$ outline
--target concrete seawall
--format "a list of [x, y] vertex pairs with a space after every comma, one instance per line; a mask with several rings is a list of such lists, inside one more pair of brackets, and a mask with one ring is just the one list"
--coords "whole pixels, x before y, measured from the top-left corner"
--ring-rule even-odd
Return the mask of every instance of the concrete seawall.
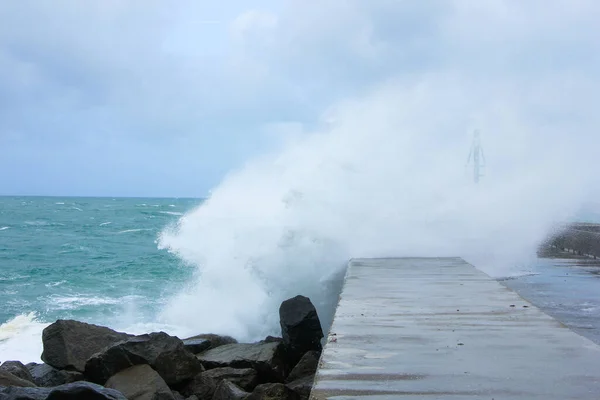
[[398, 258], [394, 259], [357, 259], [350, 262], [332, 326], [320, 361], [311, 398], [316, 399], [532, 399], [600, 399], [600, 347], [570, 330], [507, 288], [459, 258]]
[[600, 258], [600, 225], [596, 224], [585, 224], [581, 223], [572, 225], [563, 231], [551, 238], [548, 242], [550, 246], [562, 251], [566, 251], [576, 254], [593, 258]]

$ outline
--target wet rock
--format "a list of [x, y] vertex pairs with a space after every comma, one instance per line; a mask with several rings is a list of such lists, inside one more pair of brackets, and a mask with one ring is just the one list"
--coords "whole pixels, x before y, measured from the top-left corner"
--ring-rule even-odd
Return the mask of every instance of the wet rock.
[[147, 364], [156, 370], [170, 387], [192, 378], [203, 370], [201, 362], [190, 352], [185, 349], [182, 340], [162, 332], [134, 337], [111, 346], [89, 359], [85, 366], [85, 374], [92, 382], [103, 384], [112, 376], [128, 368], [136, 365]]
[[286, 384], [286, 388], [287, 387], [294, 392], [295, 392], [300, 400], [309, 400], [314, 381], [314, 375], [310, 375], [312, 376], [307, 376]]
[[177, 391], [172, 391], [173, 395], [175, 400], [186, 400], [185, 396], [184, 396]]
[[0, 386], [4, 386], [27, 387], [35, 387], [35, 384], [28, 380], [22, 379], [5, 370], [0, 370]]
[[38, 386], [45, 387], [52, 387], [84, 380], [84, 376], [80, 372], [72, 371], [58, 370], [47, 364], [41, 364], [32, 363], [25, 365], [33, 378], [33, 382]]
[[267, 336], [262, 342], [263, 343], [283, 342], [283, 338], [270, 336]]
[[34, 380], [31, 374], [25, 365], [19, 361], [6, 361], [0, 366], [0, 370], [8, 372], [17, 377], [28, 381], [33, 383]]
[[212, 399], [213, 400], [245, 400], [251, 393], [246, 392], [232, 382], [228, 380], [223, 380], [218, 386]]
[[89, 324], [71, 320], [59, 320], [44, 329], [42, 334], [43, 352], [41, 357], [44, 362], [60, 370], [75, 370], [80, 372], [84, 371], [86, 361], [93, 355], [108, 346], [110, 346], [131, 336], [127, 334], [118, 332], [108, 328]]
[[213, 396], [216, 390], [216, 381], [206, 376], [202, 373], [196, 376], [189, 382], [185, 386], [180, 389], [180, 393], [186, 397], [195, 396], [199, 399], [212, 399]]
[[248, 368], [237, 368], [226, 367], [220, 368], [212, 369], [202, 373], [203, 376], [214, 380], [217, 387], [223, 380], [227, 380], [238, 386], [244, 390], [249, 392], [253, 390], [258, 383], [258, 374], [254, 369]]
[[316, 310], [309, 298], [300, 295], [287, 300], [282, 303], [279, 310], [283, 341], [286, 346], [291, 361], [294, 365], [307, 351], [314, 351], [321, 352], [322, 349], [321, 340], [324, 336], [318, 315]]
[[309, 351], [303, 356], [287, 377], [286, 382], [291, 382], [309, 376], [313, 376], [316, 372], [320, 356], [320, 353], [316, 351]]
[[293, 391], [284, 385], [280, 383], [268, 383], [257, 386], [247, 399], [248, 400], [299, 400], [298, 395]]
[[195, 354], [198, 354], [204, 351], [228, 344], [234, 344], [238, 341], [229, 336], [218, 335], [214, 334], [201, 334], [183, 340], [184, 346], [190, 351]]
[[238, 368], [250, 368], [258, 371], [258, 382], [283, 382], [288, 370], [285, 349], [282, 343], [275, 342], [273, 343], [232, 344], [221, 346], [202, 353], [197, 356], [207, 369], [227, 367]]
[[88, 382], [76, 382], [59, 386], [50, 390], [47, 400], [77, 400], [81, 399], [90, 400], [128, 400], [122, 393], [116, 390], [104, 387]]
[[5, 400], [81, 400], [128, 400], [123, 394], [113, 389], [107, 389], [89, 382], [76, 382], [52, 388], [28, 387], [12, 387], [0, 388], [0, 399]]
[[112, 376], [106, 383], [104, 387], [118, 390], [130, 400], [175, 400], [175, 396], [160, 375], [147, 364], [131, 367]]

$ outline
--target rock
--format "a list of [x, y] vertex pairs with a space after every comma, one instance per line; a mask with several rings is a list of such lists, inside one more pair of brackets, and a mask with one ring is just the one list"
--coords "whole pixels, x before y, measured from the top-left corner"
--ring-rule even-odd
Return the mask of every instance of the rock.
[[318, 315], [314, 306], [309, 298], [300, 295], [287, 300], [282, 303], [279, 310], [283, 341], [286, 346], [291, 361], [294, 364], [307, 352], [311, 350], [321, 352], [322, 349], [321, 340], [324, 336]]
[[211, 400], [245, 400], [251, 393], [246, 392], [232, 382], [228, 380], [223, 380], [218, 386]]
[[203, 376], [214, 380], [217, 387], [223, 380], [227, 380], [244, 390], [250, 392], [258, 385], [258, 374], [254, 369], [248, 368], [237, 368], [226, 367], [220, 368], [212, 369], [202, 373]]
[[268, 383], [257, 386], [247, 399], [248, 400], [299, 400], [298, 395], [293, 391], [284, 385], [280, 383]]
[[81, 399], [90, 400], [128, 400], [122, 393], [116, 390], [104, 387], [88, 382], [76, 382], [52, 388], [46, 400], [77, 400]]
[[0, 370], [0, 386], [4, 386], [27, 387], [35, 387], [36, 385], [28, 380], [22, 379], [5, 370]]
[[196, 396], [200, 399], [212, 399], [216, 389], [216, 382], [212, 379], [203, 375], [203, 373], [200, 373], [184, 386], [180, 390], [181, 394], [187, 397], [192, 396]]
[[29, 387], [0, 387], [0, 400], [46, 400], [51, 390], [52, 389], [47, 388]]
[[144, 364], [131, 367], [114, 375], [106, 382], [105, 387], [117, 390], [124, 394], [130, 400], [175, 400], [175, 397], [165, 382], [158, 373], [149, 366]]
[[12, 387], [0, 388], [0, 399], [5, 400], [78, 400], [82, 399], [89, 400], [128, 400], [124, 395], [113, 389], [107, 389], [89, 382], [76, 382], [52, 388], [45, 388], [37, 387], [33, 388], [19, 387]]
[[34, 379], [29, 371], [25, 365], [19, 361], [6, 361], [0, 366], [0, 370], [8, 372], [17, 377], [28, 381], [33, 383]]
[[286, 359], [285, 349], [282, 343], [232, 344], [221, 346], [202, 353], [197, 356], [207, 369], [226, 367], [239, 368], [251, 368], [257, 371], [259, 383], [268, 382], [283, 382], [288, 370]]
[[316, 372], [320, 356], [319, 352], [313, 351], [309, 351], [303, 356], [287, 377], [286, 382], [291, 382], [309, 376], [313, 376]]
[[26, 365], [33, 378], [33, 382], [38, 386], [45, 387], [52, 387], [84, 380], [84, 376], [80, 372], [74, 371], [70, 371], [58, 370], [47, 364], [41, 364], [31, 363]]
[[110, 346], [131, 336], [127, 334], [118, 332], [108, 328], [89, 324], [71, 320], [59, 320], [44, 329], [42, 334], [43, 352], [41, 357], [44, 362], [60, 370], [75, 370], [80, 372], [84, 371], [86, 361], [93, 355], [108, 346]]
[[314, 375], [310, 375], [312, 376], [307, 376], [286, 384], [287, 387], [297, 394], [298, 398], [301, 400], [309, 400], [311, 391], [314, 383]]
[[261, 342], [265, 343], [280, 342], [284, 341], [283, 340], [283, 338], [270, 336], [268, 336]]
[[192, 378], [203, 370], [202, 363], [191, 353], [185, 349], [182, 341], [176, 337], [170, 336], [163, 332], [159, 332], [134, 337], [111, 346], [89, 359], [85, 366], [85, 374], [92, 382], [103, 384], [112, 376], [123, 370], [136, 365], [147, 364], [156, 370], [170, 387]]
[[186, 400], [185, 396], [176, 391], [172, 391], [173, 395], [175, 400]]
[[204, 351], [228, 344], [234, 344], [238, 341], [229, 336], [224, 336], [213, 334], [203, 334], [188, 338], [183, 340], [184, 346], [190, 351], [195, 354], [198, 354]]

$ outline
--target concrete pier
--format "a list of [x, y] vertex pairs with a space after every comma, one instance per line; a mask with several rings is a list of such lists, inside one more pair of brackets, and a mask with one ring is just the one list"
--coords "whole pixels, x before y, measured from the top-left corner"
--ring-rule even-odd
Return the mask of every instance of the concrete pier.
[[545, 399], [600, 399], [600, 347], [570, 330], [507, 288], [459, 258], [400, 258], [396, 259], [355, 259], [349, 265], [345, 282], [332, 326], [321, 359], [311, 397], [315, 399], [496, 399]]

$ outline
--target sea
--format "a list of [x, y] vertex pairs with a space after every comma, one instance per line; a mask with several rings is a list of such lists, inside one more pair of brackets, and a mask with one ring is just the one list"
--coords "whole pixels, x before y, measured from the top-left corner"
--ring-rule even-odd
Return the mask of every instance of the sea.
[[42, 328], [58, 319], [74, 319], [138, 333], [165, 328], [158, 322], [157, 314], [168, 298], [178, 291], [193, 273], [193, 268], [183, 263], [175, 256], [157, 247], [157, 238], [161, 231], [176, 223], [182, 215], [202, 203], [200, 199], [12, 197], [11, 197], [0, 197], [0, 360], [17, 359], [24, 361], [39, 361]]
[[[247, 282], [247, 264], [231, 270], [215, 268], [212, 274], [199, 277], [197, 265], [188, 262], [197, 255], [194, 250], [202, 245], [194, 235], [178, 246], [187, 249], [187, 258], [172, 252], [160, 244], [161, 235], [174, 229], [203, 204], [204, 200], [179, 198], [118, 198], [0, 197], [0, 361], [39, 362], [42, 349], [41, 334], [45, 327], [58, 319], [72, 319], [107, 326], [120, 331], [138, 334], [161, 330], [181, 336], [196, 332], [185, 324], [200, 319], [222, 333], [245, 331], [230, 324], [231, 320], [250, 322], [260, 328], [264, 325], [277, 325], [271, 314], [276, 314], [276, 301], [266, 310], [252, 314], [264, 294]], [[497, 279], [579, 333], [600, 344], [600, 265], [593, 260], [562, 258], [540, 258], [519, 267], [519, 273]], [[337, 296], [336, 287], [321, 286], [323, 273], [296, 267], [285, 269], [286, 262], [277, 252], [272, 269], [262, 269], [260, 277], [270, 280], [268, 294], [279, 300], [272, 288], [282, 286], [314, 293], [310, 296], [317, 299], [320, 293], [331, 292], [329, 308], [333, 310]], [[263, 259], [274, 251], [263, 249], [253, 241], [254, 230], [250, 229], [245, 240], [249, 250], [229, 246], [216, 250], [213, 258], [224, 265], [235, 264], [239, 254], [263, 254]], [[226, 234], [231, 236], [226, 227], [219, 231], [220, 225], [232, 223], [224, 213], [211, 220], [214, 233], [208, 232], [204, 238]], [[311, 242], [292, 254], [294, 258], [307, 256], [305, 249], [318, 249], [322, 245]], [[213, 278], [211, 282], [187, 292], [190, 282]], [[599, 214], [579, 215], [578, 220], [599, 222]], [[255, 226], [254, 219], [237, 219], [243, 223]], [[319, 272], [327, 258], [318, 258]], [[219, 318], [221, 312], [228, 316], [222, 324]], [[268, 323], [259, 319], [265, 315], [271, 316]], [[211, 244], [202, 253], [209, 253], [215, 246]], [[230, 255], [231, 259], [222, 258], [222, 254]], [[175, 319], [164, 318], [175, 313]], [[270, 222], [259, 220], [258, 225]], [[227, 243], [216, 239], [213, 243]]]

